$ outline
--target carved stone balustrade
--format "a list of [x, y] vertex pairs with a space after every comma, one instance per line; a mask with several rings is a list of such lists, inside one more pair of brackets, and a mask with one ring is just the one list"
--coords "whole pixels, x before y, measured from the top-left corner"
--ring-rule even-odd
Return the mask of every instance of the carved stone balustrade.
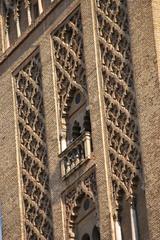
[[90, 132], [84, 132], [70, 144], [59, 156], [61, 159], [61, 171], [62, 177], [66, 177], [69, 175], [77, 168], [87, 160], [89, 160], [91, 157], [91, 136]]

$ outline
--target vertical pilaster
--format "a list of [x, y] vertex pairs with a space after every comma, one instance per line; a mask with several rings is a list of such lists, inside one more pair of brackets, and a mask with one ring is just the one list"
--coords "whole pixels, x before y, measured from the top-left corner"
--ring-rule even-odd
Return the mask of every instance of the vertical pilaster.
[[[160, 165], [160, 149], [159, 145], [160, 127], [160, 115], [159, 72], [158, 68], [159, 64], [159, 51], [157, 43], [159, 34], [158, 25], [159, 20], [158, 18], [159, 14], [158, 11], [160, 4], [158, 1], [151, 1], [147, 0], [143, 1], [136, 0], [134, 1], [128, 1], [128, 4], [130, 23], [131, 47], [134, 72], [136, 95], [138, 110], [138, 116], [140, 128], [140, 138], [142, 153], [142, 162], [144, 174], [144, 184], [143, 189], [145, 190], [146, 204], [147, 211], [142, 205], [143, 212], [147, 214], [149, 233], [146, 228], [147, 223], [144, 225], [141, 239], [155, 240], [160, 239], [160, 230], [159, 226], [160, 206], [159, 196], [160, 183], [159, 179]], [[153, 31], [155, 26], [155, 32]]]
[[0, 153], [1, 158], [0, 165], [0, 170], [2, 174], [0, 176], [0, 186], [1, 184], [0, 192], [1, 200], [0, 204], [1, 212], [1, 219], [3, 223], [2, 228], [2, 234], [3, 240], [14, 239], [12, 240], [23, 239], [23, 225], [22, 210], [21, 187], [20, 168], [19, 164], [18, 143], [17, 126], [16, 113], [15, 102], [14, 89], [12, 79], [12, 75], [10, 71], [9, 71], [0, 77], [1, 98], [0, 99], [0, 111], [1, 115], [0, 120], [0, 140], [1, 138]]
[[110, 240], [115, 238], [114, 228], [114, 224], [112, 216], [111, 197], [110, 169], [108, 157], [108, 145], [106, 136], [107, 136], [105, 129], [104, 108], [102, 82], [100, 68], [99, 54], [97, 34], [95, 1], [91, 0], [89, 1], [81, 0], [81, 8], [83, 24], [83, 30], [84, 46], [87, 78], [88, 84], [89, 99], [91, 119], [92, 131], [93, 147], [95, 156], [96, 170], [96, 175], [98, 192], [99, 212], [99, 219], [101, 239]]
[[58, 155], [59, 151], [58, 146], [57, 123], [58, 124], [56, 116], [56, 85], [53, 84], [53, 72], [51, 52], [51, 41], [50, 36], [45, 37], [41, 42], [40, 47], [41, 56], [41, 60], [43, 68], [42, 67], [43, 81], [43, 95], [45, 112], [46, 126], [46, 130], [48, 150], [49, 171], [50, 179], [51, 196], [53, 215], [53, 225], [54, 223], [53, 230], [55, 239], [64, 239], [63, 234], [63, 220], [61, 197], [62, 185], [61, 181], [60, 166]]

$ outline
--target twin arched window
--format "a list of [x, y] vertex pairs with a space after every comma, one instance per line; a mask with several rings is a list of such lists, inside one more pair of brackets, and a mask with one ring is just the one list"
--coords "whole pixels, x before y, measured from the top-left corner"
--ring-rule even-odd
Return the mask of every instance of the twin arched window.
[[99, 230], [97, 226], [94, 226], [93, 230], [92, 231], [92, 236], [90, 237], [88, 233], [86, 233], [83, 235], [81, 240], [100, 240], [100, 234]]

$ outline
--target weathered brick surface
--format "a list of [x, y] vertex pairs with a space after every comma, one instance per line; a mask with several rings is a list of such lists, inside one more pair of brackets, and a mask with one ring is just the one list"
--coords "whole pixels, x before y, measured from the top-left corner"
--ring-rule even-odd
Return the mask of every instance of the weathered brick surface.
[[[160, 103], [158, 70], [157, 61], [158, 50], [156, 54], [155, 41], [159, 40], [154, 33], [153, 23], [152, 18], [155, 11], [155, 1], [152, 1], [154, 5], [153, 10], [151, 1], [129, 1], [130, 24], [132, 49], [132, 57], [133, 61], [135, 82], [138, 111], [141, 139], [142, 157], [142, 161], [144, 172], [144, 184], [146, 200], [148, 224], [149, 228], [149, 234], [146, 236], [144, 232], [144, 239], [160, 239], [160, 230], [159, 225], [160, 219], [159, 208], [159, 188], [160, 184], [159, 177], [159, 129], [160, 125], [159, 120]], [[156, 10], [159, 5], [158, 1]], [[155, 30], [157, 35], [157, 27]]]
[[0, 168], [1, 169], [0, 182], [1, 186], [0, 191], [0, 202], [2, 214], [3, 228], [3, 239], [21, 239], [22, 235], [21, 230], [21, 202], [19, 197], [20, 195], [19, 179], [18, 168], [19, 168], [18, 163], [16, 145], [17, 137], [17, 133], [15, 127], [15, 114], [13, 95], [12, 81], [11, 76], [6, 74], [2, 80], [1, 78], [0, 85], [1, 90], [0, 105], [0, 110], [1, 114], [0, 121], [0, 153], [1, 157]]
[[[21, 191], [21, 176], [19, 172], [19, 164], [18, 141], [16, 125], [16, 112], [14, 94], [14, 89], [12, 81], [12, 74], [15, 69], [30, 56], [31, 53], [38, 47], [40, 50], [42, 65], [44, 102], [47, 145], [48, 149], [50, 185], [52, 202], [54, 239], [58, 240], [67, 239], [66, 231], [64, 198], [63, 198], [69, 187], [78, 182], [86, 174], [89, 169], [96, 168], [96, 174], [98, 197], [98, 216], [100, 224], [101, 239], [108, 240], [115, 239], [114, 232], [112, 205], [111, 175], [108, 152], [108, 138], [105, 124], [103, 89], [101, 73], [99, 47], [97, 32], [97, 22], [95, 8], [95, 1], [91, 0], [77, 0], [73, 1], [66, 0], [62, 1], [55, 1], [51, 7], [49, 7], [47, 14], [40, 17], [21, 37], [14, 46], [9, 49], [1, 56], [0, 73], [0, 87], [1, 91], [0, 102], [0, 154], [1, 158], [0, 167], [1, 172], [0, 179], [0, 206], [2, 210], [3, 222], [3, 240], [24, 239]], [[139, 223], [141, 226], [141, 240], [155, 240], [160, 239], [160, 208], [159, 193], [160, 181], [159, 177], [160, 167], [160, 154], [159, 150], [160, 122], [159, 116], [160, 108], [159, 79], [159, 26], [159, 12], [160, 4], [158, 0], [136, 0], [132, 1], [128, 1], [130, 26], [131, 46], [137, 105], [140, 134], [144, 180], [144, 186], [138, 189], [137, 206], [139, 218]], [[76, 171], [65, 181], [61, 178], [59, 158], [59, 134], [56, 104], [57, 104], [57, 89], [55, 73], [53, 65], [53, 48], [51, 38], [52, 32], [70, 14], [75, 10], [80, 3], [83, 28], [83, 36], [88, 87], [89, 102], [91, 117], [92, 133], [94, 154], [91, 160], [84, 164], [81, 168]], [[124, 221], [124, 230], [127, 231], [126, 222]]]

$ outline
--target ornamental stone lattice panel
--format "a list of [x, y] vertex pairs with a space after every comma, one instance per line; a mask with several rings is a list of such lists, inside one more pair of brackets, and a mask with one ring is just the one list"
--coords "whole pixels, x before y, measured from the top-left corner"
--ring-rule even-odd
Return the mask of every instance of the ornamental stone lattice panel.
[[106, 115], [106, 123], [108, 131], [109, 153], [112, 172], [112, 178], [114, 197], [117, 198], [121, 190], [126, 193], [128, 197], [133, 194], [137, 180], [140, 176], [141, 168], [139, 137], [137, 119], [137, 113], [136, 109], [134, 84], [132, 66], [130, 46], [129, 29], [126, 0], [97, 0], [97, 17], [99, 36], [102, 75], [104, 88], [104, 92]]
[[61, 117], [65, 117], [67, 113], [75, 91], [77, 89], [84, 93], [87, 91], [86, 79], [85, 70], [85, 65], [83, 49], [83, 36], [82, 27], [80, 7], [76, 11], [71, 14], [53, 34], [53, 40], [55, 60], [55, 64], [57, 79], [57, 83], [59, 102], [59, 109]]
[[20, 139], [20, 148], [22, 169], [23, 189], [24, 210], [26, 233], [26, 238], [34, 240], [49, 240], [53, 239], [52, 224], [52, 216], [50, 195], [49, 188], [49, 177], [48, 170], [47, 151], [45, 131], [45, 121], [43, 104], [42, 81], [41, 65], [40, 58], [40, 54], [38, 53], [32, 57], [31, 60], [22, 68], [18, 72], [15, 77], [16, 85], [16, 90], [18, 114], [18, 119]]

